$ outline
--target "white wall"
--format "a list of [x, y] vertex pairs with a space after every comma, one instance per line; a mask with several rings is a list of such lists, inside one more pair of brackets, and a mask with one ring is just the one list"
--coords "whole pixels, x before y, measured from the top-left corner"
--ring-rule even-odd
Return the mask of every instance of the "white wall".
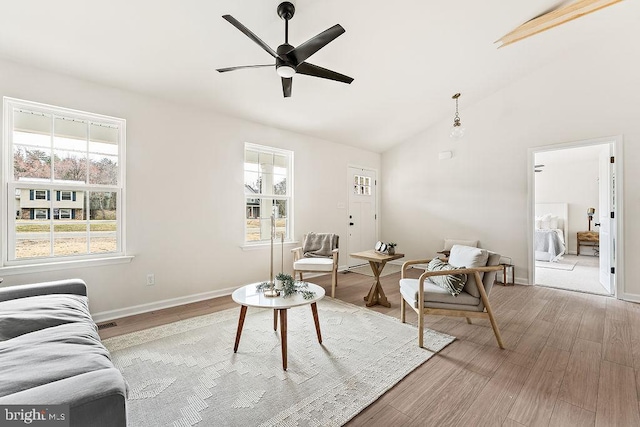
[[[568, 203], [568, 223], [569, 227], [568, 234], [565, 238], [569, 253], [575, 254], [577, 250], [576, 232], [588, 230], [588, 222], [587, 209], [591, 207], [599, 211], [599, 192], [598, 183], [599, 165], [597, 156], [593, 159], [580, 159], [573, 161], [544, 161], [546, 167], [540, 168], [544, 171], [535, 174], [535, 191], [536, 203]], [[592, 248], [584, 246], [581, 251], [586, 254], [593, 254]], [[594, 216], [591, 229], [597, 232], [598, 228], [593, 225], [598, 222], [598, 217]], [[554, 151], [548, 158], [560, 153]], [[535, 163], [540, 163], [537, 159]]]
[[[92, 313], [114, 310], [207, 292], [228, 293], [228, 289], [252, 282], [266, 280], [269, 270], [269, 249], [242, 251], [244, 206], [243, 155], [244, 141], [293, 150], [295, 160], [295, 236], [299, 239], [307, 231], [331, 231], [346, 238], [347, 229], [346, 210], [337, 208], [339, 203], [347, 205], [347, 164], [355, 164], [380, 169], [380, 154], [227, 117], [216, 113], [183, 106], [7, 62], [0, 62], [0, 96], [7, 96], [124, 118], [127, 122], [127, 252], [136, 258], [129, 264], [7, 276], [0, 271], [4, 286], [80, 276], [88, 283]], [[145, 281], [147, 273], [155, 273], [156, 286], [147, 287]], [[287, 249], [285, 267], [291, 269], [291, 254]]]
[[[526, 283], [528, 274], [528, 148], [616, 135], [624, 135], [624, 221], [625, 287], [621, 290], [625, 297], [640, 300], [640, 264], [636, 261], [640, 255], [640, 182], [640, 124], [637, 111], [640, 104], [640, 49], [630, 29], [616, 28], [616, 35], [602, 34], [600, 44], [576, 47], [555, 61], [531, 72], [528, 76], [470, 107], [461, 103], [461, 119], [468, 129], [464, 139], [455, 142], [447, 136], [451, 119], [445, 120], [382, 154], [382, 240], [399, 242], [398, 250], [407, 254], [406, 258], [431, 256], [441, 248], [444, 237], [480, 239], [482, 246], [513, 258], [519, 280]], [[454, 158], [438, 161], [438, 152], [452, 149]], [[506, 48], [526, 49], [526, 40]]]

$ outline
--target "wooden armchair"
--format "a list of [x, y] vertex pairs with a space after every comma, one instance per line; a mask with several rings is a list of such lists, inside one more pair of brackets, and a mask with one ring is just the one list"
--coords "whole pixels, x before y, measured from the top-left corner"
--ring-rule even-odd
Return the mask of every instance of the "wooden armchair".
[[[471, 318], [488, 318], [500, 348], [504, 348], [502, 340], [488, 297], [494, 282], [497, 271], [503, 270], [499, 264], [500, 255], [483, 249], [473, 248], [467, 246], [455, 245], [451, 249], [450, 256], [448, 260], [452, 266], [469, 266], [469, 268], [435, 271], [426, 271], [417, 279], [406, 278], [406, 271], [408, 267], [417, 264], [429, 264], [430, 259], [408, 261], [403, 264], [400, 284], [401, 302], [401, 322], [405, 322], [407, 303], [411, 306], [418, 316], [418, 346], [423, 347], [424, 316], [428, 314], [461, 317], [465, 317], [468, 323], [471, 324]], [[467, 274], [468, 279], [459, 295], [454, 296], [448, 291], [431, 282], [429, 277], [448, 275], [453, 274]]]
[[331, 256], [323, 257], [313, 256], [315, 257], [305, 257], [303, 251], [306, 246], [307, 236], [305, 233], [303, 241], [303, 246], [292, 249], [293, 257], [293, 278], [298, 274], [301, 281], [303, 280], [303, 272], [331, 272], [332, 276], [332, 282], [331, 297], [335, 298], [335, 289], [337, 286], [337, 276], [339, 252], [338, 245], [339, 235], [333, 235], [333, 240], [331, 250]]

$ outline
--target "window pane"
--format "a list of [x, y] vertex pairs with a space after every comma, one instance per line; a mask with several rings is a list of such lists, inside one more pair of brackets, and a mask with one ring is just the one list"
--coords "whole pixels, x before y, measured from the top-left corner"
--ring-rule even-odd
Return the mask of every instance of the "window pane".
[[117, 234], [117, 193], [113, 192], [89, 192], [89, 205], [90, 209], [89, 213], [90, 225], [90, 253], [116, 252], [118, 247]]
[[50, 239], [51, 223], [48, 219], [50, 202], [46, 200], [47, 190], [38, 190], [39, 194], [44, 196], [44, 199], [36, 199], [36, 191], [28, 188], [21, 188], [15, 190], [13, 210], [16, 216], [15, 233], [16, 231], [15, 250], [16, 250], [15, 257], [18, 259], [49, 256], [51, 248], [50, 245]]
[[[285, 239], [289, 238], [288, 227], [288, 201], [285, 200], [265, 198], [263, 199], [246, 199], [246, 232], [245, 241], [261, 241], [270, 240], [272, 232], [271, 229], [271, 221], [270, 214], [273, 213], [275, 222], [275, 231], [274, 238], [278, 241], [283, 234]], [[268, 216], [260, 215], [264, 212]]]
[[60, 118], [55, 118], [54, 123], [55, 132], [54, 139], [54, 148], [62, 150], [70, 150], [82, 152], [86, 152], [87, 150], [88, 131], [86, 122]]
[[89, 152], [96, 154], [105, 154], [113, 156], [119, 155], [118, 148], [119, 130], [116, 128], [103, 125], [91, 124], [90, 129]]
[[277, 175], [277, 174], [273, 176], [273, 194], [280, 195], [286, 195], [287, 193], [286, 179], [286, 175]]
[[51, 151], [33, 147], [14, 145], [14, 153], [13, 157], [14, 165], [14, 180], [33, 179], [51, 179]]
[[54, 150], [54, 162], [55, 180], [68, 181], [79, 183], [83, 183], [86, 182], [86, 153], [67, 151]]
[[90, 154], [90, 184], [117, 185], [118, 175], [118, 157], [98, 154]]
[[[53, 255], [56, 256], [82, 255], [88, 253], [87, 240], [87, 226], [86, 222], [81, 220], [69, 221], [59, 220], [54, 223], [54, 242]], [[60, 212], [66, 209], [59, 209]]]

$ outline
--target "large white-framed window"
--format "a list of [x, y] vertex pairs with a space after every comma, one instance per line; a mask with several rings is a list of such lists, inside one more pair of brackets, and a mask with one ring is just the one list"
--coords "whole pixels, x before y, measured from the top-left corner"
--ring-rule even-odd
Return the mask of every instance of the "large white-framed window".
[[100, 259], [121, 257], [125, 254], [124, 237], [125, 147], [126, 121], [122, 119], [6, 97], [3, 99], [4, 121], [2, 179], [3, 183], [2, 200], [3, 218], [2, 229], [2, 267], [48, 264], [64, 261]]
[[283, 235], [285, 241], [290, 241], [293, 233], [293, 152], [291, 151], [250, 143], [245, 143], [244, 158], [245, 229], [245, 244], [249, 245], [263, 243], [271, 240], [272, 230], [278, 242]]

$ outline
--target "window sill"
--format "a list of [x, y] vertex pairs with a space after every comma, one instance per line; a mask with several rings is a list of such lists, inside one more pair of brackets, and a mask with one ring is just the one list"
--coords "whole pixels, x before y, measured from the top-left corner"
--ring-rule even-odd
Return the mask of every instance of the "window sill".
[[114, 257], [87, 259], [82, 260], [62, 261], [46, 263], [9, 266], [1, 267], [0, 270], [0, 274], [7, 276], [12, 275], [34, 273], [77, 268], [92, 267], [110, 265], [129, 263], [133, 260], [134, 256], [114, 256]]
[[[248, 251], [268, 249], [270, 248], [270, 242], [263, 242], [265, 243], [246, 244], [239, 247], [244, 251]], [[287, 247], [296, 247], [301, 245], [299, 241], [285, 241], [284, 244]], [[278, 241], [274, 241], [274, 247], [278, 247], [282, 244]]]

